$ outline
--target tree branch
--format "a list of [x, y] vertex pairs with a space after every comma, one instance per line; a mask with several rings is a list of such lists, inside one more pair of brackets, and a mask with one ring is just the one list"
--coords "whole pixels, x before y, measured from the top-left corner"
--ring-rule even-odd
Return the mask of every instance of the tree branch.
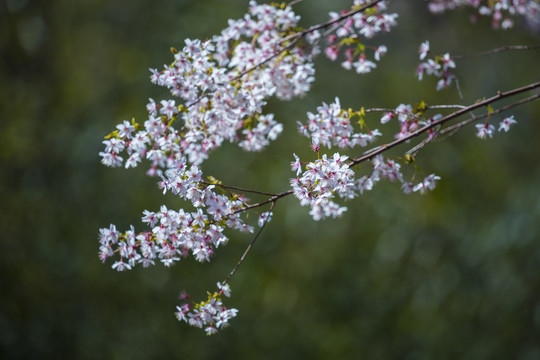
[[387, 150], [403, 143], [435, 127], [445, 123], [475, 109], [485, 106], [511, 96], [538, 88], [540, 87], [540, 81], [538, 81], [525, 86], [504, 92], [498, 92], [496, 95], [484, 100], [475, 103], [454, 112], [422, 128], [417, 130], [402, 138], [396, 140], [390, 143], [379, 146], [376, 150], [358, 158], [351, 160], [350, 167], [370, 159]]
[[[458, 107], [458, 110], [422, 128], [415, 131], [407, 136], [394, 141], [388, 144], [380, 145], [365, 152], [363, 156], [351, 160], [350, 166], [353, 166], [376, 156], [421, 134], [428, 131], [473, 110], [490, 104], [511, 96], [535, 89], [540, 87], [540, 81], [525, 86], [504, 92], [498, 92], [498, 94], [486, 99], [467, 106], [452, 105], [451, 107]], [[274, 204], [279, 199], [293, 194], [293, 190], [291, 189], [277, 194], [253, 191], [252, 192], [270, 196], [267, 200], [245, 206], [234, 211], [232, 214], [243, 212], [252, 209], [263, 206], [270, 203]], [[438, 133], [441, 135], [458, 129], [470, 123], [483, 118], [487, 116], [487, 114], [479, 116], [474, 116], [458, 124], [446, 128]], [[515, 102], [502, 108], [493, 111], [492, 114], [497, 114], [505, 111], [511, 108], [534, 100], [540, 98], [540, 94], [536, 94], [527, 98]], [[420, 149], [412, 148], [418, 151], [430, 141], [425, 141], [420, 144]], [[241, 191], [246, 191], [246, 189], [236, 188]], [[440, 106], [435, 106], [432, 108], [437, 108]]]
[[522, 99], [499, 109], [495, 110], [489, 114], [488, 113], [477, 116], [473, 116], [470, 118], [461, 122], [445, 128], [438, 133], [441, 135], [455, 131], [465, 126], [478, 120], [484, 119], [490, 115], [498, 114], [508, 110], [512, 108], [537, 99], [540, 98], [540, 93], [524, 99]]

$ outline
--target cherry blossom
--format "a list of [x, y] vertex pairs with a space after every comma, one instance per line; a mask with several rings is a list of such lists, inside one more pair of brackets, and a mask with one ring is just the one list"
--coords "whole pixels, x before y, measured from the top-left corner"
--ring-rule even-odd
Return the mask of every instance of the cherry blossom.
[[427, 176], [423, 181], [413, 187], [412, 190], [413, 192], [419, 191], [420, 193], [424, 193], [428, 190], [433, 190], [435, 187], [435, 182], [440, 179], [440, 177], [433, 174]]
[[508, 132], [510, 128], [512, 125], [517, 123], [517, 121], [515, 120], [513, 115], [503, 119], [499, 124], [498, 132], [505, 130], [503, 131]]
[[429, 41], [425, 41], [420, 45], [419, 52], [420, 55], [419, 56], [420, 60], [424, 60], [424, 59], [427, 55], [429, 51], [430, 45], [429, 46]]
[[495, 128], [494, 126], [486, 122], [487, 123], [480, 124], [476, 124], [475, 126], [477, 130], [476, 136], [481, 139], [492, 138]]
[[[416, 73], [418, 80], [422, 80], [424, 73], [428, 75], [437, 77], [439, 80], [436, 87], [437, 91], [451, 86], [453, 80], [455, 80], [455, 76], [450, 69], [454, 69], [456, 66], [454, 61], [448, 52], [441, 56], [436, 56], [423, 61], [417, 66]], [[425, 41], [420, 45], [419, 52], [419, 59], [422, 60], [426, 59], [426, 56], [431, 53], [429, 41]]]

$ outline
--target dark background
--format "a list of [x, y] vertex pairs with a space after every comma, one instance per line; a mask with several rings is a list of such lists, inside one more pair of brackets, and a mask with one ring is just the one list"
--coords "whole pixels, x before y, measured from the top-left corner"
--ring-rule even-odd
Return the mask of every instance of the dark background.
[[[183, 203], [160, 193], [155, 180], [144, 175], [145, 167], [130, 170], [106, 168], [99, 163], [103, 137], [124, 119], [145, 120], [147, 98], [168, 98], [163, 89], [150, 85], [148, 68], [171, 62], [170, 47], [182, 48], [184, 38], [208, 38], [225, 27], [229, 18], [241, 18], [246, 11], [248, 0], [208, 1], [1, 0], [0, 5], [0, 359], [61, 358], [93, 359], [214, 358], [230, 359], [540, 359], [540, 170], [539, 163], [540, 103], [530, 103], [514, 111], [518, 124], [509, 132], [481, 142], [471, 126], [444, 141], [427, 147], [418, 157], [419, 166], [427, 174], [434, 172], [442, 177], [436, 190], [426, 195], [403, 195], [394, 184], [381, 183], [375, 190], [347, 204], [349, 211], [340, 219], [317, 222], [291, 197], [278, 202], [273, 220], [231, 282], [233, 296], [225, 304], [240, 309], [230, 328], [212, 337], [178, 322], [173, 315], [180, 290], [187, 289], [195, 299], [203, 299], [235, 264], [251, 238], [229, 231], [230, 241], [208, 265], [188, 259], [169, 269], [161, 266], [118, 273], [98, 260], [98, 229], [113, 223], [123, 230], [131, 224], [142, 230], [140, 219], [143, 209], [155, 210], [163, 203], [175, 209]], [[373, 43], [387, 43], [389, 51], [375, 72], [361, 77], [321, 57], [317, 61], [317, 80], [308, 96], [288, 102], [270, 101], [268, 109], [286, 126], [283, 134], [268, 150], [259, 154], [246, 153], [229, 144], [204, 164], [204, 172], [235, 185], [275, 192], [287, 190], [293, 151], [310, 159], [309, 141], [296, 133], [295, 124], [322, 102], [341, 97], [343, 107], [389, 107], [426, 100], [430, 104], [460, 103], [454, 88], [435, 93], [435, 79], [415, 80], [418, 44], [429, 39], [434, 53], [466, 54], [505, 45], [540, 43], [540, 37], [521, 23], [507, 32], [492, 31], [488, 20], [472, 24], [466, 11], [436, 16], [428, 14], [422, 2], [396, 1], [391, 7], [400, 14], [398, 27]], [[539, 50], [462, 60], [456, 70], [467, 103], [539, 80]], [[328, 11], [347, 7], [348, 2], [305, 1], [296, 7], [305, 27], [326, 20]], [[367, 122], [390, 133], [373, 115]], [[409, 148], [403, 146], [391, 154], [400, 155]]]

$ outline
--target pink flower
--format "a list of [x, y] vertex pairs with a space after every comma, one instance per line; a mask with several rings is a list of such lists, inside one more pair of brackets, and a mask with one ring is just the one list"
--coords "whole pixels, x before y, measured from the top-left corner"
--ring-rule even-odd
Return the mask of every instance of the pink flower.
[[334, 61], [337, 59], [339, 51], [336, 46], [332, 45], [325, 49], [325, 54], [330, 60]]

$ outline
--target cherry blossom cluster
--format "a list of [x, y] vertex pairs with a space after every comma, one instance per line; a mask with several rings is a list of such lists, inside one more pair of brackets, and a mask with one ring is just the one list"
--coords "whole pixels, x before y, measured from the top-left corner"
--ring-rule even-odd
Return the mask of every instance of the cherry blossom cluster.
[[373, 142], [381, 133], [376, 129], [363, 133], [354, 131], [351, 117], [355, 115], [352, 111], [348, 111], [341, 108], [340, 101], [336, 96], [334, 103], [329, 105], [323, 102], [322, 106], [317, 107], [317, 114], [307, 113], [308, 120], [306, 125], [298, 121], [298, 129], [301, 134], [313, 140], [318, 144], [328, 147], [337, 146], [340, 148], [354, 147], [358, 145], [364, 147]]
[[369, 191], [372, 190], [374, 185], [382, 179], [386, 179], [392, 182], [400, 182], [402, 191], [406, 194], [413, 192], [419, 192], [423, 194], [428, 190], [433, 190], [436, 185], [436, 181], [441, 179], [434, 174], [431, 174], [426, 177], [419, 183], [415, 184], [411, 181], [405, 181], [401, 169], [401, 165], [396, 161], [386, 158], [381, 155], [377, 155], [372, 161], [373, 170], [371, 174], [365, 175], [358, 180], [358, 188], [361, 194], [365, 191]]
[[[350, 169], [346, 161], [348, 157], [335, 153], [331, 158], [327, 158], [327, 154], [322, 154], [322, 158], [309, 163], [305, 166], [306, 170], [301, 177], [294, 178], [290, 180], [294, 194], [300, 201], [300, 205], [304, 206], [309, 205], [311, 209], [310, 213], [315, 221], [328, 217], [337, 217], [347, 210], [347, 207], [342, 207], [331, 200], [336, 195], [342, 198], [354, 198], [356, 195], [356, 188], [354, 180], [354, 171]], [[295, 162], [291, 164], [293, 171], [297, 170], [297, 176], [303, 171], [298, 157], [295, 155]]]
[[[192, 326], [199, 328], [204, 328], [207, 335], [213, 335], [219, 330], [224, 328], [229, 325], [229, 320], [237, 316], [238, 310], [233, 308], [229, 309], [224, 306], [221, 299], [221, 295], [225, 295], [226, 297], [230, 297], [230, 288], [228, 284], [217, 283], [220, 292], [208, 293], [208, 299], [199, 303], [194, 303], [184, 302], [181, 306], [177, 306], [176, 316], [179, 321], [183, 321]], [[189, 300], [189, 296], [183, 292], [180, 299]]]
[[[476, 129], [477, 131], [476, 136], [481, 139], [492, 138], [495, 131], [495, 126], [486, 121], [487, 122], [476, 124]], [[517, 123], [513, 115], [504, 118], [499, 124], [498, 131], [501, 132], [501, 131], [508, 132], [512, 125]]]
[[422, 81], [424, 73], [428, 75], [432, 75], [439, 78], [436, 89], [439, 90], [449, 87], [455, 79], [455, 75], [449, 70], [456, 68], [455, 63], [452, 59], [449, 53], [445, 53], [444, 55], [426, 59], [426, 56], [431, 53], [429, 41], [425, 41], [420, 45], [419, 52], [419, 59], [423, 61], [417, 66], [416, 75]]
[[429, 10], [434, 13], [441, 13], [447, 10], [452, 10], [466, 6], [474, 8], [476, 12], [473, 20], [480, 16], [490, 16], [492, 21], [493, 28], [498, 29], [498, 28], [507, 29], [514, 26], [514, 22], [513, 17], [517, 15], [523, 16], [529, 19], [537, 19], [540, 14], [540, 3], [536, 0], [431, 0], [429, 3]]
[[[349, 11], [344, 11], [340, 13], [334, 12], [329, 13], [331, 20], [337, 22], [335, 30], [327, 39], [328, 45], [324, 52], [327, 57], [333, 61], [337, 60], [341, 51], [344, 55], [345, 59], [341, 64], [345, 69], [355, 69], [358, 74], [369, 73], [372, 69], [376, 68], [376, 63], [368, 59], [366, 55], [366, 50], [367, 46], [363, 43], [365, 39], [370, 39], [379, 33], [389, 32], [391, 28], [397, 25], [396, 20], [398, 16], [396, 13], [386, 14], [387, 6], [387, 1], [382, 1], [362, 12], [358, 12], [351, 16], [341, 21], [338, 20]], [[373, 57], [375, 61], [380, 61], [381, 56], [387, 52], [387, 48], [384, 44], [369, 48], [373, 49]], [[355, 0], [354, 5], [349, 12], [362, 7], [371, 2], [368, 0]]]
[[[135, 167], [144, 158], [151, 162], [149, 175], [159, 174], [161, 170], [174, 166], [175, 161], [186, 156], [191, 164], [199, 164], [207, 158], [210, 151], [219, 147], [226, 141], [237, 142], [244, 150], [259, 151], [282, 132], [282, 125], [276, 122], [271, 114], [263, 116], [262, 109], [269, 97], [275, 96], [281, 99], [289, 99], [306, 93], [314, 79], [314, 68], [311, 61], [313, 50], [302, 46], [283, 47], [283, 38], [295, 31], [299, 17], [288, 7], [282, 8], [269, 5], [259, 5], [252, 0], [248, 14], [242, 19], [229, 21], [229, 26], [210, 40], [204, 41], [187, 39], [181, 52], [174, 50], [174, 62], [160, 70], [152, 69], [151, 82], [167, 88], [175, 99], [161, 100], [158, 104], [151, 98], [146, 106], [150, 116], [142, 125], [125, 121], [104, 141], [105, 151], [100, 153], [103, 164], [114, 167], [121, 166], [123, 162], [122, 152], [126, 153], [125, 167]], [[182, 125], [175, 127], [171, 126], [180, 120]], [[306, 37], [308, 42], [314, 37]]]
[[415, 185], [411, 182], [405, 181], [401, 170], [401, 165], [393, 160], [385, 159], [382, 155], [378, 155], [372, 159], [371, 165], [373, 169], [372, 173], [356, 180], [355, 173], [349, 166], [347, 156], [336, 153], [329, 159], [325, 153], [318, 159], [305, 165], [305, 170], [302, 174], [302, 164], [299, 159], [294, 153], [295, 161], [291, 163], [291, 169], [296, 172], [296, 178], [291, 178], [290, 183], [294, 194], [302, 206], [310, 205], [311, 209], [310, 214], [316, 221], [330, 217], [338, 217], [348, 209], [331, 200], [337, 196], [343, 199], [352, 199], [366, 191], [372, 190], [374, 185], [382, 179], [401, 182], [404, 193], [418, 192], [423, 193], [427, 190], [433, 190], [435, 186], [435, 181], [441, 179], [432, 173], [419, 183]]
[[165, 266], [169, 266], [191, 254], [198, 262], [209, 261], [216, 248], [223, 244], [227, 243], [228, 239], [223, 233], [224, 229], [229, 228], [251, 233], [254, 229], [243, 221], [240, 212], [244, 208], [246, 199], [237, 196], [231, 197], [215, 193], [215, 185], [207, 185], [202, 178], [202, 172], [194, 165], [189, 167], [184, 159], [177, 162], [176, 167], [167, 170], [159, 185], [164, 192], [169, 191], [187, 201], [191, 202], [197, 211], [188, 212], [182, 209], [177, 211], [169, 209], [163, 204], [158, 212], [144, 211], [143, 222], [147, 224], [152, 230], [136, 234], [132, 227], [124, 233], [118, 232], [113, 224], [108, 228], [100, 229], [100, 259], [104, 262], [116, 253], [120, 258], [111, 266], [119, 271], [132, 269], [136, 264], [141, 264], [145, 267], [155, 264], [155, 260], [161, 261]]

